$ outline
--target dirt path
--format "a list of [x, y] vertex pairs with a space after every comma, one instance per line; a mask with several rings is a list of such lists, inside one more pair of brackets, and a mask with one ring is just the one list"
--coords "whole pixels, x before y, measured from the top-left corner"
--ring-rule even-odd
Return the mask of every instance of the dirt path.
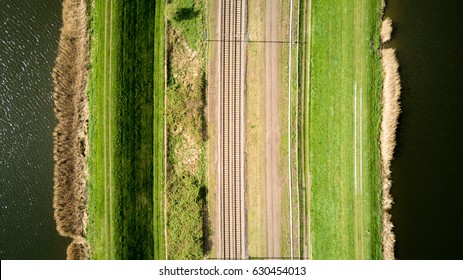
[[[246, 212], [247, 216], [246, 231], [247, 252], [250, 257], [263, 257], [267, 256], [266, 196], [266, 164], [265, 151], [266, 147], [265, 134], [265, 58], [265, 44], [261, 43], [248, 43], [247, 48], [246, 75], [246, 92], [245, 96], [246, 118], [245, 149], [246, 162], [245, 166], [246, 186]], [[249, 40], [254, 41], [263, 41], [265, 38], [265, 0], [247, 0], [247, 31], [249, 35]]]
[[[280, 212], [281, 204], [281, 186], [279, 165], [280, 163], [280, 116], [279, 99], [280, 91], [278, 69], [278, 44], [267, 44], [265, 54], [265, 101], [266, 123], [265, 127], [266, 141], [266, 190], [267, 208], [267, 257], [272, 258], [277, 258], [281, 256], [281, 239], [280, 235], [281, 227], [281, 216]], [[275, 1], [267, 0], [265, 4], [265, 41], [278, 41], [278, 37], [280, 9], [280, 5]]]

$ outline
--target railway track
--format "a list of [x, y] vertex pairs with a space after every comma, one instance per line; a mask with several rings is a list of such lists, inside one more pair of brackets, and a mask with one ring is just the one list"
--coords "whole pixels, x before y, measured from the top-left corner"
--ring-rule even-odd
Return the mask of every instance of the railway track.
[[245, 236], [244, 169], [244, 89], [245, 45], [244, 41], [245, 35], [245, 18], [246, 0], [221, 0], [219, 21], [221, 34], [220, 40], [219, 109], [219, 159], [218, 176], [219, 188], [220, 234], [219, 257], [223, 259], [246, 259], [245, 244]]

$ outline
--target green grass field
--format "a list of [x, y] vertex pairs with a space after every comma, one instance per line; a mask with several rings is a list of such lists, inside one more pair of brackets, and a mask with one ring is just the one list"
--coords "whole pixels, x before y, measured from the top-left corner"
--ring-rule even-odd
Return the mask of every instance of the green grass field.
[[[91, 248], [91, 259], [149, 259], [163, 257], [163, 235], [159, 236], [164, 222], [159, 214], [162, 202], [162, 190], [163, 174], [158, 172], [163, 170], [163, 113], [164, 71], [164, 57], [155, 56], [158, 52], [163, 53], [163, 4], [156, 5], [159, 11], [155, 13], [155, 2], [150, 0], [123, 1], [117, 0], [95, 0], [90, 3], [91, 11], [90, 31], [91, 37], [91, 60], [88, 92], [90, 109], [89, 132], [89, 176], [88, 181], [89, 193], [88, 202], [89, 222], [87, 235]], [[153, 162], [160, 167], [153, 168]], [[155, 22], [161, 26], [155, 27]]]
[[308, 155], [303, 163], [310, 169], [310, 206], [312, 255], [313, 259], [381, 259], [381, 214], [380, 210], [381, 192], [379, 148], [379, 129], [381, 114], [381, 87], [382, 81], [379, 51], [379, 26], [381, 18], [381, 1], [353, 0], [348, 1], [334, 0], [329, 1], [313, 0], [311, 17], [310, 76], [309, 106], [306, 111], [309, 120], [305, 124], [308, 131]]

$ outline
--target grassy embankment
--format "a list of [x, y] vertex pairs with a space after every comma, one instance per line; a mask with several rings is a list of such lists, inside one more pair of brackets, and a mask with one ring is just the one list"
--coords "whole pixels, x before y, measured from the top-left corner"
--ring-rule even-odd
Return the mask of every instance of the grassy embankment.
[[172, 259], [202, 259], [209, 250], [209, 222], [207, 209], [206, 160], [206, 148], [207, 134], [206, 120], [204, 112], [206, 96], [205, 64], [206, 52], [206, 46], [202, 37], [207, 27], [205, 0], [173, 0], [166, 6], [167, 26], [167, 76], [166, 109], [167, 161], [166, 175], [167, 209], [167, 258]]
[[364, 0], [346, 1], [334, 0], [329, 2], [317, 0], [312, 1], [311, 27], [309, 121], [305, 126], [309, 131], [309, 160], [311, 198], [310, 205], [312, 255], [314, 259], [382, 259], [381, 244], [381, 187], [379, 137], [381, 114], [381, 86], [382, 82], [379, 46], [379, 28], [381, 17], [381, 0], [369, 1]]
[[[88, 238], [91, 248], [91, 259], [150, 259], [164, 255], [162, 251], [163, 236], [154, 238], [155, 233], [162, 232], [163, 221], [158, 220], [153, 202], [161, 204], [159, 200], [162, 174], [154, 172], [153, 161], [158, 164], [162, 161], [163, 149], [162, 140], [158, 138], [163, 127], [162, 114], [153, 110], [163, 110], [163, 87], [155, 83], [164, 81], [160, 64], [164, 64], [154, 56], [162, 44], [155, 44], [155, 40], [162, 40], [162, 31], [155, 31], [155, 1], [139, 0], [127, 2], [116, 0], [93, 0], [91, 4], [91, 22], [90, 26], [91, 38], [91, 62], [88, 92], [90, 111], [89, 134], [89, 215]], [[164, 13], [158, 12], [156, 16], [160, 17]]]
[[87, 80], [88, 51], [87, 46], [87, 3], [83, 0], [64, 0], [63, 5], [63, 24], [61, 31], [58, 54], [52, 76], [54, 84], [53, 98], [55, 103], [54, 109], [58, 123], [53, 133], [54, 143], [54, 158], [55, 162], [54, 173], [54, 216], [59, 234], [73, 239], [67, 250], [67, 259], [88, 259], [88, 245], [82, 237], [86, 235], [87, 213], [87, 190], [85, 184], [87, 176], [87, 136], [88, 104], [85, 92]]
[[[391, 163], [393, 156], [396, 143], [396, 132], [400, 110], [400, 98], [401, 88], [399, 72], [398, 71], [399, 65], [393, 48], [382, 48], [383, 84], [383, 107], [381, 129], [380, 139], [381, 143], [382, 179], [383, 188], [382, 197], [382, 207], [383, 229], [382, 233], [383, 255], [385, 259], [394, 259], [394, 254], [395, 236], [392, 230], [393, 226], [391, 219], [391, 215], [389, 212], [392, 206], [392, 197], [390, 193], [390, 189], [392, 184], [391, 177]], [[392, 22], [388, 17], [382, 22], [381, 35], [383, 44], [391, 39], [392, 27]]]

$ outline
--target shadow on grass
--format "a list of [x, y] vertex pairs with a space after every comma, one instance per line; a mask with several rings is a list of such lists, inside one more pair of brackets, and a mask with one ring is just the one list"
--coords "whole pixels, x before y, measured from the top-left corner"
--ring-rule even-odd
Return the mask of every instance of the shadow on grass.
[[175, 21], [179, 22], [193, 19], [199, 16], [200, 12], [199, 10], [195, 10], [193, 7], [190, 7], [186, 8], [180, 8], [175, 12], [174, 19]]
[[203, 234], [201, 242], [201, 246], [203, 251], [203, 254], [206, 255], [210, 252], [212, 244], [210, 239], [211, 233], [210, 229], [211, 227], [209, 218], [208, 203], [207, 199], [208, 191], [206, 186], [202, 186], [199, 190], [198, 195], [198, 202], [201, 203], [201, 207], [202, 227]]

